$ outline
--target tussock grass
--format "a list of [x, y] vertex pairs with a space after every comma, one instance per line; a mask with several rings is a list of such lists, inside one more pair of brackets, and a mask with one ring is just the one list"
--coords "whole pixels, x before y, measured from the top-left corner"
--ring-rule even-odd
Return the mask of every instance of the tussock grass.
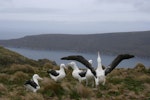
[[25, 79], [28, 79], [28, 74], [25, 73], [21, 71], [16, 71], [18, 72], [14, 73], [14, 75], [11, 75], [10, 80], [15, 83], [18, 84], [23, 84]]
[[144, 65], [140, 63], [139, 63], [135, 66], [134, 71], [138, 72], [142, 72], [146, 70], [144, 69], [146, 69]]
[[[84, 98], [88, 98], [91, 97], [92, 94], [92, 90], [89, 88], [82, 85], [84, 84], [77, 84], [76, 89], [76, 90], [80, 97]], [[87, 94], [88, 94], [88, 95], [87, 96]]]
[[9, 84], [10, 75], [4, 73], [0, 73], [0, 82], [4, 84]]
[[24, 96], [26, 97], [23, 97], [23, 100], [45, 100], [43, 96], [44, 95], [42, 95], [39, 93], [30, 93], [32, 92], [28, 93]]
[[[7, 99], [9, 100], [10, 98], [14, 100], [35, 100], [33, 99], [40, 100], [50, 100], [48, 99], [55, 100], [61, 100], [65, 99], [72, 100], [70, 99], [77, 100], [85, 100], [89, 99], [91, 100], [98, 99], [111, 100], [109, 99], [115, 100], [119, 100], [123, 98], [128, 99], [144, 99], [150, 97], [150, 84], [149, 78], [150, 80], [150, 75], [147, 70], [150, 70], [145, 68], [145, 69], [141, 71], [133, 69], [122, 69], [124, 68], [119, 69], [115, 69], [112, 73], [107, 76], [105, 85], [100, 84], [97, 90], [93, 90], [93, 88], [91, 87], [86, 87], [84, 83], [80, 84], [74, 78], [73, 79], [71, 74], [72, 70], [67, 70], [67, 74], [65, 79], [61, 82], [58, 83], [51, 79], [50, 78], [48, 74], [44, 71], [43, 70], [50, 68], [49, 66], [44, 68], [45, 67], [35, 67], [28, 65], [27, 65], [14, 64], [9, 67], [7, 67], [1, 70], [0, 77], [0, 91], [4, 91], [3, 93], [1, 92], [0, 97], [3, 100]], [[31, 78], [32, 76], [35, 72], [37, 73], [44, 78], [43, 81], [39, 81], [39, 83], [41, 87], [42, 88], [36, 92], [38, 93], [27, 92], [24, 87], [23, 85], [26, 80]], [[53, 69], [58, 67], [53, 65]]]
[[4, 86], [4, 84], [0, 83], [0, 97], [6, 93], [7, 92], [7, 88], [8, 87]]
[[0, 100], [12, 100], [10, 98], [6, 97], [0, 97]]
[[11, 65], [9, 69], [11, 73], [12, 72], [13, 73], [17, 71], [21, 71], [27, 73], [36, 73], [34, 72], [38, 69], [31, 67], [33, 66], [27, 65], [22, 65], [18, 64], [14, 64], [12, 65]]
[[150, 83], [150, 76], [146, 74], [142, 74], [139, 76], [135, 78], [138, 80], [144, 82]]
[[50, 63], [45, 63], [43, 67], [44, 70], [54, 69], [52, 68], [55, 66]]
[[124, 79], [124, 86], [128, 89], [137, 93], [138, 93], [144, 90], [144, 86], [143, 86], [142, 82], [129, 77], [128, 77]]
[[44, 79], [41, 83], [43, 87], [42, 87], [40, 92], [44, 94], [46, 95], [44, 96], [47, 96], [52, 97], [57, 96], [61, 98], [61, 96], [65, 93], [63, 88], [60, 83], [57, 83], [52, 80], [48, 78], [44, 78]]
[[[26, 63], [23, 61], [28, 61], [23, 57], [19, 58], [18, 59], [19, 55], [16, 55], [14, 59], [11, 58], [14, 53], [10, 54], [9, 51], [2, 51], [4, 54], [1, 53], [1, 47], [0, 50], [0, 59], [6, 58], [5, 57], [5, 55], [10, 59], [0, 60], [0, 67], [1, 65], [0, 72], [0, 100], [123, 100], [121, 99], [128, 100], [150, 100], [150, 68], [145, 67], [142, 63], [137, 64], [134, 68], [117, 68], [112, 71], [106, 78], [106, 84], [104, 85], [100, 84], [97, 89], [93, 89], [93, 87], [89, 87], [89, 86], [86, 87], [84, 83], [79, 84], [79, 82], [72, 77], [71, 72], [72, 74], [72, 69], [70, 69], [66, 70], [66, 77], [62, 81], [58, 83], [51, 79], [46, 71], [49, 69], [59, 69], [58, 65], [54, 64], [48, 60], [44, 59], [44, 60], [37, 61], [38, 67], [34, 66], [29, 63], [33, 61], [30, 61]], [[24, 86], [23, 85], [26, 80], [31, 79], [33, 74], [35, 74], [35, 73], [39, 74], [39, 76], [43, 78], [43, 80], [38, 82], [41, 87], [37, 92], [38, 93], [33, 93], [25, 90]], [[5, 68], [5, 64], [10, 65], [6, 67]]]
[[[0, 90], [4, 91], [4, 92], [0, 94], [2, 99], [6, 100], [10, 98], [14, 99], [15, 100], [24, 100], [22, 99], [29, 100], [45, 100], [49, 99], [54, 100], [61, 100], [66, 99], [71, 100], [69, 99], [77, 100], [98, 99], [111, 100], [109, 99], [119, 100], [123, 98], [128, 99], [139, 99], [148, 98], [150, 95], [150, 91], [149, 87], [150, 87], [149, 83], [150, 83], [148, 80], [150, 79], [149, 73], [145, 73], [148, 69], [145, 68], [142, 72], [138, 70], [136, 72], [134, 67], [134, 69], [115, 69], [112, 73], [107, 76], [106, 84], [102, 85], [100, 84], [97, 90], [93, 90], [93, 88], [84, 86], [86, 84], [79, 84], [71, 75], [72, 70], [67, 70], [67, 75], [65, 79], [61, 82], [58, 83], [52, 80], [47, 73], [42, 71], [49, 68], [49, 66], [44, 68], [45, 67], [37, 68], [32, 66], [24, 65], [13, 64], [13, 65], [8, 68], [8, 67], [2, 70], [3, 73], [0, 73], [0, 82], [1, 82], [0, 86]], [[36, 92], [38, 93], [27, 92], [23, 86], [24, 82], [28, 79], [30, 79], [35, 72], [39, 74], [39, 76], [43, 76], [44, 77], [43, 81], [39, 81], [39, 83], [41, 87], [42, 88]], [[4, 71], [5, 70], [8, 73], [4, 73]], [[58, 67], [53, 65], [53, 69], [54, 67]], [[30, 70], [29, 72], [26, 70]], [[30, 69], [25, 69], [28, 68]]]
[[10, 66], [10, 65], [15, 63], [16, 64], [27, 64], [34, 65], [35, 66], [39, 64], [34, 60], [30, 59], [29, 59], [17, 53], [12, 51], [0, 46], [0, 66], [6, 66], [4, 67], [9, 66]]
[[77, 86], [71, 87], [70, 88], [69, 94], [71, 99], [80, 100], [78, 99], [83, 99], [83, 100], [88, 98], [89, 99], [95, 94], [92, 93], [92, 89], [88, 87], [86, 87], [82, 84], [78, 83], [75, 85]]

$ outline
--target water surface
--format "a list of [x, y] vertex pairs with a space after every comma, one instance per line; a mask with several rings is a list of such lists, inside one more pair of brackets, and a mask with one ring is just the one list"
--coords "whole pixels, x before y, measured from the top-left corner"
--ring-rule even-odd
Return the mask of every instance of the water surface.
[[[85, 58], [89, 60], [90, 59], [94, 60], [93, 61], [93, 66], [96, 67], [97, 65], [97, 52], [94, 54], [82, 53], [74, 52], [58, 51], [54, 51], [38, 50], [25, 49], [19, 48], [7, 48], [21, 54], [26, 57], [36, 60], [40, 59], [44, 59], [44, 58], [54, 61], [58, 64], [64, 63], [66, 64], [70, 62], [71, 61], [60, 60], [61, 57], [63, 57], [71, 55], [81, 55], [85, 57]], [[135, 57], [133, 58], [128, 60], [124, 60], [117, 66], [120, 67], [125, 67], [132, 68], [136, 66], [138, 64], [136, 63], [141, 63], [145, 65], [146, 67], [150, 67], [150, 59], [146, 59]], [[106, 66], [108, 66], [117, 55], [116, 56], [108, 55], [101, 54], [102, 64]], [[77, 63], [79, 67], [85, 67], [82, 64], [78, 63]]]

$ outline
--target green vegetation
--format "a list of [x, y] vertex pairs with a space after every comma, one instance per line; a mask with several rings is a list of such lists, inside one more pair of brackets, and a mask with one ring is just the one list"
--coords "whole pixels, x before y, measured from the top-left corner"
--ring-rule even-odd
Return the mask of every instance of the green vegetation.
[[[130, 99], [139, 100], [149, 100], [150, 98], [150, 68], [146, 68], [143, 64], [137, 64], [134, 69], [129, 68], [127, 69], [121, 68], [117, 68], [110, 73], [107, 77], [106, 83], [104, 86], [100, 84], [98, 88], [99, 89], [95, 89], [90, 86], [86, 87], [84, 82], [80, 85], [77, 80], [73, 79], [71, 75], [72, 69], [68, 69], [66, 78], [61, 82], [57, 83], [52, 80], [46, 72], [49, 68], [57, 69], [58, 67], [57, 65], [50, 61], [45, 59], [37, 61], [31, 60], [20, 55], [14, 52], [8, 50], [2, 47], [0, 47], [0, 100], [62, 100], [66, 99], [69, 100], [95, 100], [99, 99], [106, 100], [121, 100], [123, 99], [128, 100], [126, 99], [132, 100]], [[38, 93], [34, 93], [26, 91], [23, 85], [25, 81], [31, 78], [34, 73], [38, 73], [43, 79], [43, 81], [39, 81], [39, 83], [41, 87], [42, 88], [36, 92]]]
[[36, 61], [35, 61], [31, 59], [29, 59], [17, 53], [11, 51], [0, 46], [0, 66], [10, 66], [12, 64], [24, 64], [37, 65]]

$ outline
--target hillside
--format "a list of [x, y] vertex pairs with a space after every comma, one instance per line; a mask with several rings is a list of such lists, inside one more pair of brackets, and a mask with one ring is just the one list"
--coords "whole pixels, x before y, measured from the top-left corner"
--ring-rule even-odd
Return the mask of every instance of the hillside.
[[150, 57], [150, 31], [144, 31], [142, 32], [135, 32], [117, 33], [98, 34], [79, 35], [75, 35], [59, 34], [50, 34], [40, 35], [28, 36], [21, 38], [17, 39], [5, 40], [0, 40], [0, 45], [11, 47], [27, 48], [34, 49], [55, 50], [59, 50], [59, 51], [63, 50], [66, 51], [70, 51], [85, 52], [94, 53], [98, 51], [105, 54], [112, 54], [129, 53], [133, 54], [137, 56], [144, 57]]
[[12, 64], [24, 64], [37, 65], [37, 62], [31, 59], [25, 57], [17, 53], [4, 48], [0, 46], [0, 67], [5, 66], [10, 66]]
[[55, 65], [57, 64], [53, 61], [51, 61], [47, 59], [39, 59], [38, 61], [31, 59], [28, 58], [23, 56], [23, 55], [20, 54], [5, 48], [0, 46], [0, 67], [3, 67], [1, 68], [6, 67], [7, 67], [14, 64], [22, 64], [31, 65], [37, 67], [43, 66], [45, 63], [51, 63]]
[[[1, 57], [0, 62], [1, 67], [0, 68], [0, 100], [88, 100], [86, 99], [93, 100], [122, 100], [123, 97], [124, 99], [125, 100], [149, 100], [150, 98], [150, 68], [147, 69], [143, 64], [138, 64], [132, 69], [117, 68], [110, 73], [106, 78], [106, 80], [107, 80], [105, 85], [99, 85], [97, 89], [94, 89], [90, 83], [88, 86], [85, 86], [85, 82], [80, 83], [71, 76], [72, 69], [69, 68], [66, 72], [66, 77], [62, 81], [57, 83], [50, 78], [47, 72], [50, 68], [54, 69], [58, 69], [58, 66], [57, 66], [50, 62], [43, 62], [43, 66], [40, 65], [42, 64], [35, 61], [34, 61], [39, 67], [36, 66], [32, 64], [33, 60], [26, 58], [25, 58], [19, 54], [15, 53], [2, 47], [0, 49], [0, 53]], [[40, 87], [41, 86], [40, 90], [37, 91], [37, 93], [33, 93], [29, 91], [26, 91], [23, 85], [26, 80], [31, 79], [31, 78], [34, 73], [40, 74], [38, 75], [44, 79], [40, 82], [39, 80]], [[4, 67], [3, 63], [8, 63], [10, 64], [9, 65]], [[7, 58], [7, 59], [8, 60], [4, 61], [1, 59], [4, 59]], [[12, 63], [9, 63], [9, 59], [10, 60], [14, 60], [10, 62]]]

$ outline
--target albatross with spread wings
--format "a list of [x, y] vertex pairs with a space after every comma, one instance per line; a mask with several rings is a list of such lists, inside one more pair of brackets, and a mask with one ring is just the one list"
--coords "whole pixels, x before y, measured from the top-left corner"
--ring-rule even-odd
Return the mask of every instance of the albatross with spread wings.
[[[73, 55], [69, 56], [61, 58], [61, 60], [73, 60], [77, 61], [81, 63], [91, 70], [91, 71], [95, 77], [96, 79], [97, 77], [97, 73], [98, 73], [92, 66], [89, 62], [89, 61], [84, 58], [83, 56], [79, 55]], [[121, 61], [125, 59], [129, 59], [134, 57], [134, 55], [126, 54], [121, 54], [117, 56], [108, 67], [104, 70], [104, 74], [105, 76], [109, 74]]]

